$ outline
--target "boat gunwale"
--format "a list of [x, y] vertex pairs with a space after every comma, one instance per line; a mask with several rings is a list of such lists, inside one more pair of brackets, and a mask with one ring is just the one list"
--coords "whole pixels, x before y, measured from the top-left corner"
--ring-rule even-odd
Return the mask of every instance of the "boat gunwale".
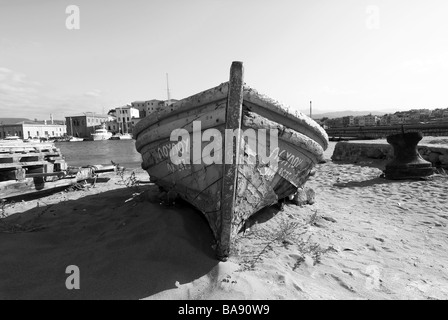
[[[209, 103], [204, 104], [197, 108], [198, 112], [194, 113], [195, 115], [195, 120], [207, 115], [215, 115], [220, 112], [225, 114], [225, 110], [227, 102], [226, 99], [222, 99]], [[170, 126], [174, 121], [178, 121], [181, 119], [173, 119], [172, 121], [161, 124], [159, 123], [169, 118], [165, 118], [160, 120], [159, 121], [147, 126], [144, 130], [140, 131], [139, 136], [136, 140], [136, 149], [140, 152], [144, 146], [148, 144], [146, 141], [150, 135], [151, 131], [160, 130], [165, 126]], [[201, 123], [201, 129], [205, 130], [222, 126], [225, 126], [225, 121], [217, 123], [207, 124]], [[183, 130], [193, 122], [189, 122], [178, 128]], [[168, 138], [171, 136], [167, 135], [165, 137], [154, 140], [151, 140], [151, 142]], [[215, 106], [214, 110], [205, 110], [211, 106]], [[197, 131], [190, 130], [186, 130], [192, 133]], [[220, 108], [216, 108], [216, 106], [222, 105]], [[200, 116], [196, 117], [199, 111]], [[193, 111], [191, 110], [186, 110], [185, 112]], [[159, 133], [156, 134], [160, 135]], [[157, 126], [154, 125], [157, 124]]]
[[[289, 145], [294, 149], [298, 148], [303, 150], [296, 150], [306, 156], [309, 160], [315, 164], [323, 160], [323, 156], [324, 152], [322, 147], [316, 142], [312, 139], [305, 135], [295, 131], [295, 130], [287, 128], [270, 120], [256, 114], [254, 114], [258, 117], [264, 118], [264, 121], [269, 121], [280, 127], [284, 127], [284, 130], [279, 130], [279, 133], [283, 132], [277, 137], [285, 143]], [[166, 143], [170, 143], [169, 137], [165, 137], [160, 139], [155, 140], [150, 143], [141, 146], [139, 151], [142, 155], [143, 160], [143, 154], [145, 154], [156, 148], [162, 144]], [[243, 116], [242, 126], [249, 128], [256, 129], [266, 129], [266, 127], [260, 126], [255, 125], [257, 124], [248, 124], [245, 120], [246, 115]], [[151, 168], [153, 166], [147, 166], [144, 163], [145, 167], [143, 169]], [[291, 136], [287, 137], [284, 134], [286, 132], [291, 135]], [[160, 161], [161, 162], [167, 161], [169, 159], [165, 159]], [[197, 131], [191, 131], [190, 134], [191, 134]], [[295, 139], [291, 139], [292, 135]], [[223, 150], [222, 148], [217, 150]]]
[[[259, 115], [269, 119], [268, 114], [269, 114], [276, 116], [280, 116], [282, 121], [274, 121], [285, 127], [296, 131], [316, 141], [325, 151], [328, 147], [328, 135], [324, 129], [312, 119], [297, 110], [297, 115], [295, 115], [286, 110], [284, 106], [277, 101], [263, 95], [261, 95], [254, 89], [250, 88], [250, 91], [254, 92], [255, 90], [257, 96], [253, 97], [248, 94], [245, 98], [243, 103], [246, 108], [256, 107], [264, 111], [265, 114], [260, 114]], [[293, 125], [288, 125], [287, 121], [293, 122]], [[257, 114], [259, 114], [256, 111], [252, 111]]]
[[[278, 139], [282, 140], [287, 144], [304, 150], [312, 155], [316, 158], [317, 162], [312, 160], [312, 158], [307, 155], [312, 162], [316, 164], [323, 159], [324, 154], [324, 150], [320, 144], [310, 137], [304, 134], [262, 116], [254, 112], [246, 111], [243, 116], [243, 120], [242, 124], [246, 127], [256, 129], [265, 129], [267, 130], [266, 126], [273, 127], [278, 130]], [[263, 124], [251, 123], [250, 124], [248, 120], [252, 115], [256, 118], [262, 118]], [[290, 136], [286, 138], [285, 133], [289, 134]]]
[[[245, 110], [242, 117], [242, 126], [254, 129], [278, 129], [278, 138], [308, 158], [312, 162], [315, 164], [323, 160], [324, 151], [321, 145], [311, 138], [303, 134], [264, 117], [254, 112]], [[163, 144], [168, 144], [171, 142], [168, 136], [166, 136], [138, 146], [138, 150], [142, 155], [152, 151], [155, 148]], [[211, 128], [221, 127], [220, 132], [224, 124], [215, 126]], [[188, 134], [193, 134], [198, 131], [191, 130]], [[150, 129], [144, 132], [147, 134], [152, 130]], [[255, 119], [259, 121], [248, 121], [251, 119]], [[145, 168], [152, 167], [145, 164]], [[201, 132], [205, 130], [205, 128], [201, 128]], [[166, 161], [166, 159], [160, 161]]]
[[[290, 129], [308, 136], [307, 131], [313, 136], [309, 137], [314, 140], [319, 139], [316, 142], [320, 144], [325, 151], [328, 147], [328, 136], [325, 130], [312, 119], [298, 111], [296, 116], [290, 112], [288, 107], [278, 101], [263, 94], [245, 84], [243, 86], [243, 106], [248, 107], [252, 104], [258, 107], [274, 114], [280, 116], [280, 120], [294, 121], [298, 127], [295, 128], [285, 124], [284, 121], [275, 121]], [[134, 135], [138, 141], [139, 135], [153, 125], [159, 122], [170, 118], [187, 111], [197, 109], [209, 104], [221, 101], [227, 98], [226, 93], [228, 93], [228, 86], [229, 82], [225, 82], [217, 86], [203, 91], [199, 93], [178, 101], [170, 106], [176, 110], [171, 111], [167, 109], [155, 112], [138, 122], [134, 130]], [[221, 95], [208, 97], [206, 96], [214, 91]], [[199, 99], [200, 103], [196, 104], [193, 102]]]
[[[137, 123], [134, 129], [133, 135], [138, 139], [139, 135], [143, 132], [149, 127], [163, 120], [173, 117], [186, 111], [197, 109], [209, 104], [212, 104], [221, 101], [227, 100], [228, 90], [228, 86], [229, 82], [225, 82], [217, 86], [206, 90], [173, 103], [170, 107], [177, 108], [172, 111], [165, 109], [160, 110], [153, 113], [148, 116]], [[208, 98], [205, 96], [213, 91], [220, 92], [220, 95], [214, 95]], [[193, 101], [197, 100], [202, 97], [202, 100], [198, 103], [194, 104]]]
[[[256, 129], [267, 129], [266, 126], [260, 125], [259, 126], [246, 124], [245, 117], [248, 114], [252, 114], [256, 117], [263, 118], [263, 121], [270, 123], [269, 127], [277, 127], [280, 132], [287, 132], [296, 137], [301, 143], [290, 142], [297, 147], [303, 148], [315, 155], [318, 161], [322, 160], [324, 149], [320, 143], [316, 141], [311, 137], [290, 127], [273, 120], [271, 120], [253, 111], [243, 110], [244, 114], [243, 119], [243, 125]], [[136, 140], [136, 149], [140, 152], [146, 147], [169, 138], [169, 136], [153, 140], [149, 143], [143, 142], [143, 137], [149, 134], [153, 130], [159, 129], [159, 127], [150, 127], [158, 122], [155, 122], [151, 125], [149, 125], [142, 130]], [[213, 102], [203, 104], [196, 108], [199, 108], [224, 100], [220, 99]], [[219, 124], [215, 126], [209, 126], [213, 128], [225, 125], [226, 124]], [[190, 130], [186, 130], [191, 134], [198, 131]], [[287, 139], [279, 135], [279, 139], [287, 140]], [[165, 120], [170, 117], [167, 116], [166, 118], [157, 120], [159, 121]], [[201, 132], [210, 127], [201, 128]], [[189, 109], [180, 111], [189, 111]], [[305, 140], [306, 142], [300, 141], [301, 140]], [[243, 107], [244, 105], [245, 101], [243, 101]], [[263, 108], [263, 106], [257, 106]]]

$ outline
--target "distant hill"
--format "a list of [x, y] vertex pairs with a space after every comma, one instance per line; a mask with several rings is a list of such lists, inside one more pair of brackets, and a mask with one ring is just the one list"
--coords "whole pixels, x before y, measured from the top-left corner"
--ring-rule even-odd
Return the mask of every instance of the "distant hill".
[[347, 116], [362, 116], [372, 114], [372, 115], [381, 116], [386, 114], [386, 112], [366, 111], [352, 111], [348, 110], [350, 111], [342, 111], [330, 112], [318, 114], [313, 114], [312, 117], [314, 119], [321, 119], [325, 117], [329, 118], [330, 119], [335, 118], [339, 118]]
[[32, 121], [26, 118], [0, 118], [0, 125], [6, 125], [15, 124], [24, 121]]

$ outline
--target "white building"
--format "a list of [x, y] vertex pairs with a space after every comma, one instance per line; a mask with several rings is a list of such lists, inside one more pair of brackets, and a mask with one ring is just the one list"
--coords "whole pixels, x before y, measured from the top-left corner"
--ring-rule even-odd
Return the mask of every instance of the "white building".
[[131, 103], [131, 106], [139, 110], [140, 112], [140, 118], [143, 118], [161, 109], [167, 105], [166, 102], [162, 100], [152, 99], [153, 100], [143, 101], [136, 101]]
[[22, 139], [35, 138], [52, 138], [65, 136], [67, 132], [66, 130], [66, 126], [63, 121], [24, 121], [14, 124], [4, 125], [0, 125], [0, 139], [4, 139], [8, 136], [17, 136]]
[[133, 129], [132, 119], [140, 117], [140, 113], [139, 109], [136, 108], [128, 105], [123, 107], [118, 108], [114, 109], [116, 110], [116, 118], [120, 132], [125, 133], [131, 133]]

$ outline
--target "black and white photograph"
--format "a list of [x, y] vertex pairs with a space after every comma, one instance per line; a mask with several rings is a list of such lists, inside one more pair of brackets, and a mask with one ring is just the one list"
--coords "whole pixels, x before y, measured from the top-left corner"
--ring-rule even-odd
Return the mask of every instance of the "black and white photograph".
[[448, 2], [444, 0], [135, 0], [0, 0], [0, 300], [163, 300], [175, 303], [164, 305], [173, 316], [222, 317], [233, 315], [274, 316], [284, 302], [308, 300], [448, 300]]

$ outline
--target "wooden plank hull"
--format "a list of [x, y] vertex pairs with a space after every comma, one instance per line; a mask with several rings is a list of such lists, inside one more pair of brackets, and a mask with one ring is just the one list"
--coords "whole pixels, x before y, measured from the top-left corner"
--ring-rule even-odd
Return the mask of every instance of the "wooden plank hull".
[[[241, 228], [247, 218], [261, 209], [295, 193], [307, 180], [312, 169], [321, 159], [328, 144], [328, 138], [324, 130], [314, 121], [302, 114], [292, 115], [280, 104], [243, 85], [242, 64], [234, 63], [231, 70], [230, 81], [221, 85], [175, 103], [170, 107], [173, 111], [163, 110], [149, 116], [138, 123], [134, 132], [137, 150], [141, 153], [143, 161], [142, 165], [155, 183], [169, 191], [175, 191], [184, 199], [202, 211], [208, 221], [216, 239], [218, 258], [225, 259], [228, 255], [232, 240]], [[227, 134], [229, 130], [242, 129], [241, 133], [228, 148]], [[186, 155], [180, 164], [173, 160], [173, 155]], [[263, 161], [259, 156], [261, 150], [265, 150], [265, 159], [276, 160], [271, 162]], [[172, 137], [173, 131], [183, 129], [182, 134]], [[273, 130], [276, 143], [271, 142], [269, 133]], [[212, 129], [213, 138], [209, 137]]]

